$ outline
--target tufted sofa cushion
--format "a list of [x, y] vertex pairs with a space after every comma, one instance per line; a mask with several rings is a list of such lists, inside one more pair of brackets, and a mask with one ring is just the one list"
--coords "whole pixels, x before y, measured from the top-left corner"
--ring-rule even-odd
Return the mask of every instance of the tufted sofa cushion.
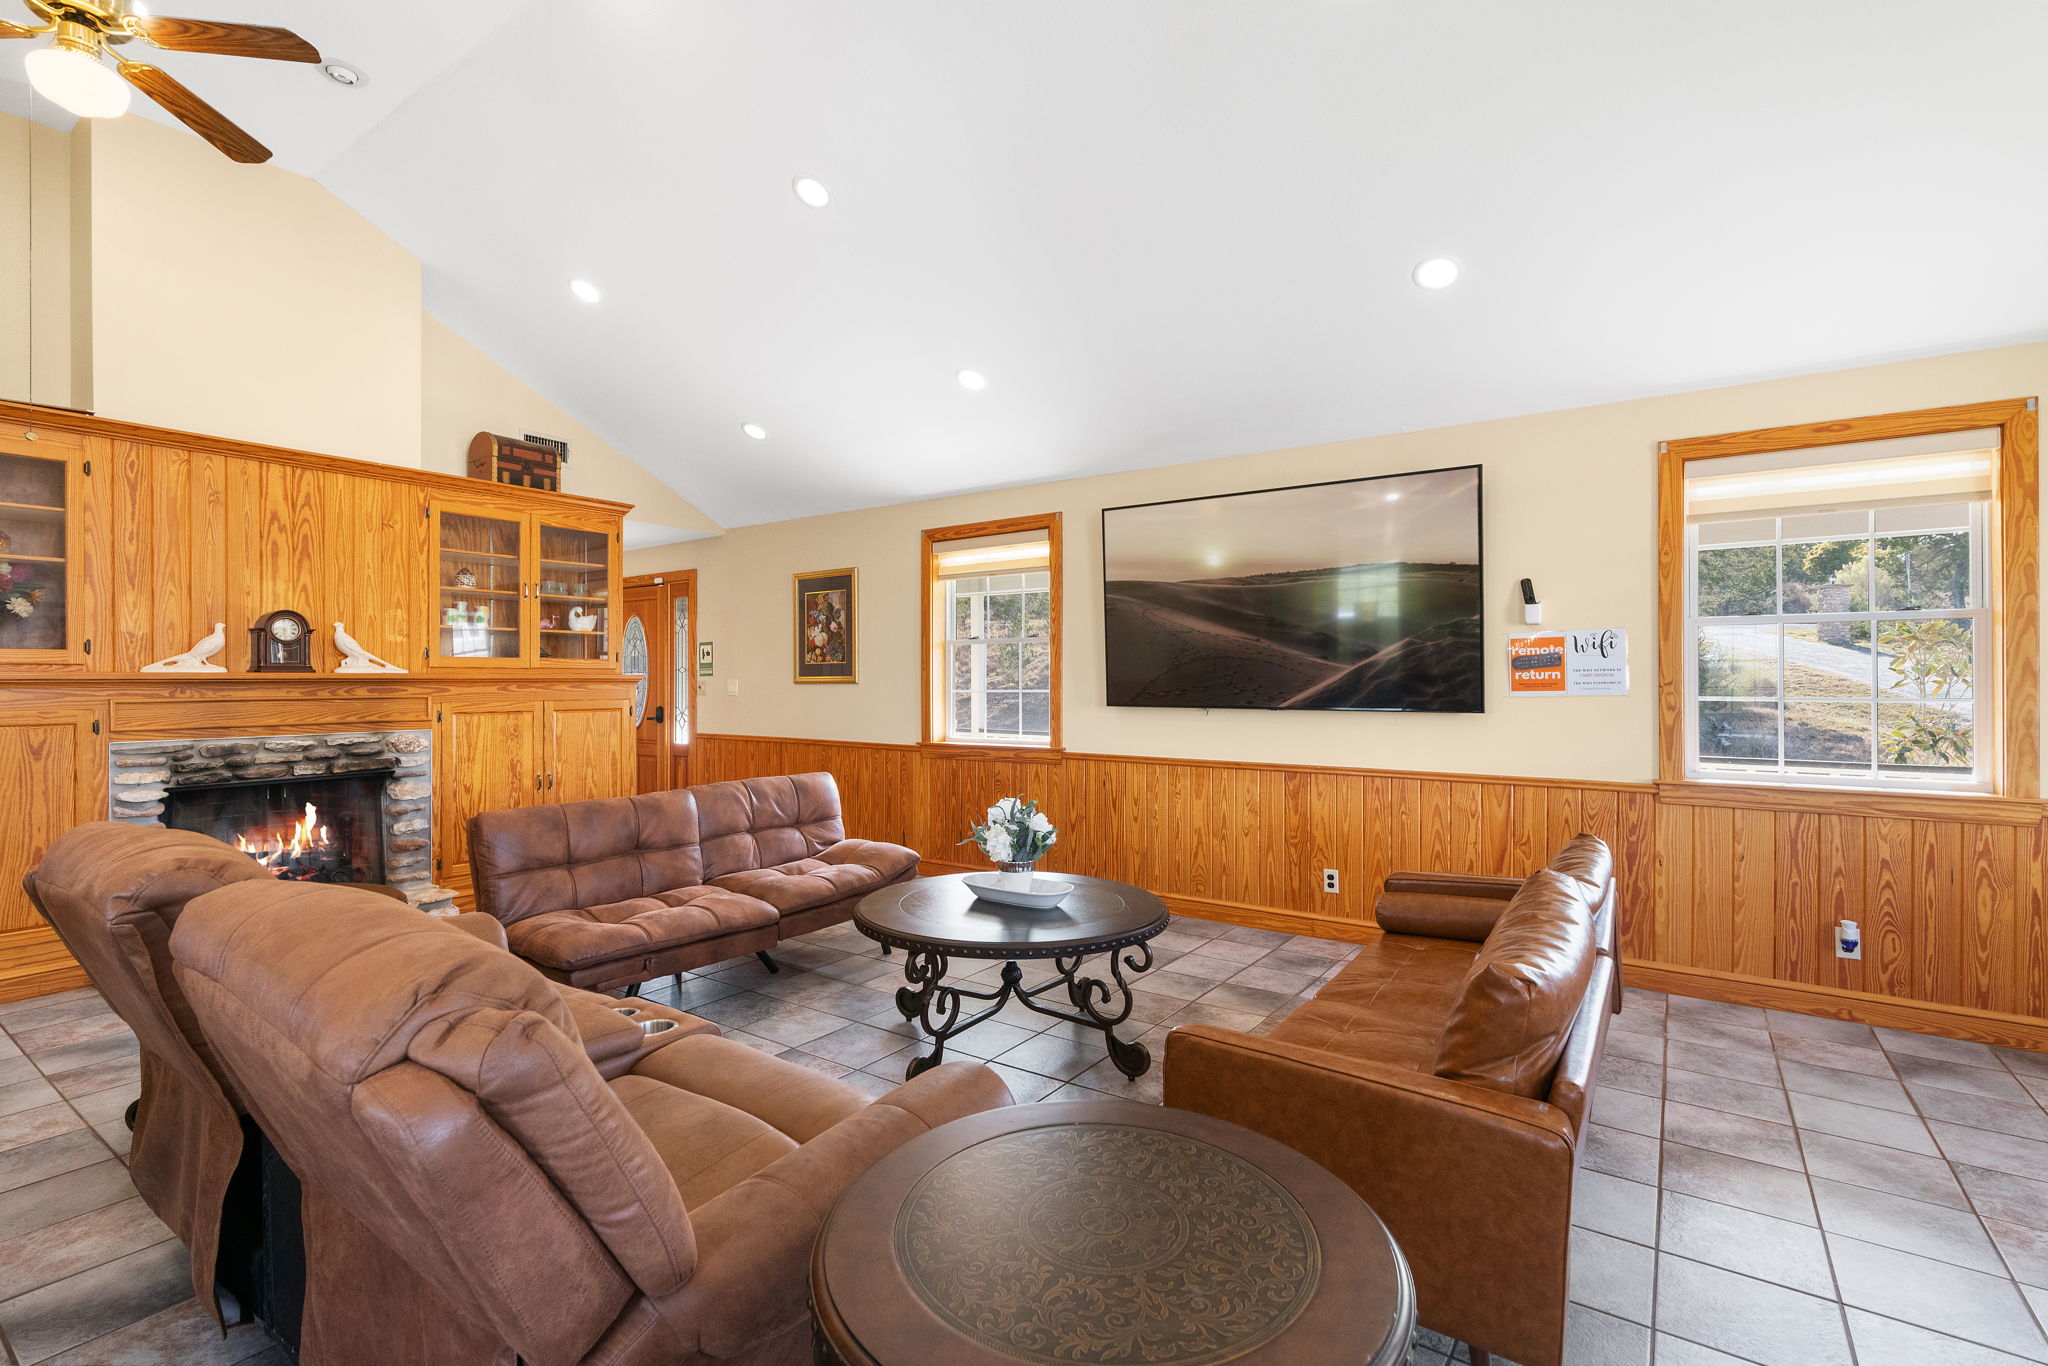
[[785, 913], [803, 910], [885, 885], [914, 870], [919, 860], [914, 850], [883, 842], [848, 838], [820, 851], [816, 857], [799, 859], [773, 867], [729, 873], [713, 879], [714, 886], [764, 901]]
[[508, 946], [521, 957], [538, 964], [566, 971], [630, 956], [649, 953], [749, 929], [773, 926], [778, 918], [777, 907], [752, 896], [720, 888], [695, 886], [599, 905], [541, 912], [514, 922], [506, 928]]
[[478, 814], [470, 822], [470, 849], [479, 907], [509, 926], [529, 916], [574, 907], [600, 908], [683, 889], [701, 889], [706, 880], [698, 845], [699, 813], [689, 790], [674, 790], [627, 797], [525, 807]]

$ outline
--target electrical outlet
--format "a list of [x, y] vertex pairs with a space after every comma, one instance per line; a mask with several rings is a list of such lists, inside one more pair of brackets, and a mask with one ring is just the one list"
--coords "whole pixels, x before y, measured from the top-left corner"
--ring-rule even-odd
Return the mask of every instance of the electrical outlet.
[[1337, 869], [1325, 868], [1322, 874], [1322, 889], [1325, 893], [1332, 894], [1338, 893], [1340, 889], [1340, 875]]
[[1860, 928], [1855, 921], [1845, 921], [1837, 922], [1836, 931], [1836, 949], [1837, 957], [1842, 959], [1859, 960], [1863, 957]]

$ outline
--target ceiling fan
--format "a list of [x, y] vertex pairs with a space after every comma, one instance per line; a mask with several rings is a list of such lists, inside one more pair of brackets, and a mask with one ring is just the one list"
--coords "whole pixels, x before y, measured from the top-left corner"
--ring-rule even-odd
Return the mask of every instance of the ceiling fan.
[[[137, 40], [165, 50], [312, 63], [322, 60], [316, 48], [283, 28], [153, 16], [132, 0], [23, 0], [43, 22], [33, 26], [0, 21], [0, 39], [52, 38], [51, 44], [28, 53], [25, 65], [34, 90], [79, 117], [114, 118], [127, 111], [128, 82], [234, 161], [262, 163], [272, 155], [268, 149], [159, 67], [123, 57], [115, 48]], [[101, 59], [110, 56], [116, 65], [111, 71]]]

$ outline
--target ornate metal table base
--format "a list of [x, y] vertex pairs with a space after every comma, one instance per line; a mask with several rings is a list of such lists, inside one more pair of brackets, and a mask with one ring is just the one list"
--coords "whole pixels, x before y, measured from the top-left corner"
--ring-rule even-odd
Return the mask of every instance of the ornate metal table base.
[[[1005, 961], [997, 989], [983, 992], [942, 982], [950, 963], [947, 954], [934, 949], [910, 949], [905, 967], [908, 985], [898, 990], [895, 1003], [906, 1019], [917, 1022], [932, 1038], [931, 1051], [908, 1064], [907, 1080], [943, 1062], [946, 1041], [997, 1014], [1010, 999], [1037, 1013], [1102, 1032], [1111, 1061], [1126, 1077], [1137, 1078], [1150, 1067], [1150, 1052], [1143, 1044], [1119, 1039], [1114, 1031], [1130, 1017], [1134, 1002], [1127, 974], [1143, 973], [1154, 964], [1148, 941], [1109, 950], [1110, 980], [1079, 974], [1087, 954], [1054, 955], [1055, 976], [1032, 988], [1023, 987], [1019, 961]], [[1040, 997], [1057, 992], [1064, 995], [1072, 1011], [1041, 1003]], [[968, 1002], [987, 1003], [963, 1017]]]

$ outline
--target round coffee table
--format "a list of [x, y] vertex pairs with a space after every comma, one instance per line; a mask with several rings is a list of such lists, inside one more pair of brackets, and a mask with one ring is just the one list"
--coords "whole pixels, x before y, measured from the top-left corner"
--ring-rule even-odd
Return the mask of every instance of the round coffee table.
[[1400, 1251], [1371, 1209], [1329, 1171], [1271, 1139], [1211, 1117], [1120, 1100], [1017, 1105], [950, 1122], [897, 1148], [849, 1186], [820, 1231], [810, 1271], [817, 1361], [832, 1366], [1096, 1366], [1386, 1366], [1407, 1361], [1415, 1325], [1414, 1285]]
[[[932, 1037], [932, 1052], [910, 1062], [906, 1079], [942, 1062], [947, 1040], [997, 1014], [1012, 998], [1034, 1012], [1103, 1032], [1111, 1060], [1129, 1078], [1144, 1074], [1151, 1062], [1144, 1045], [1116, 1038], [1115, 1029], [1129, 1018], [1133, 1003], [1127, 973], [1141, 973], [1153, 965], [1148, 941], [1166, 928], [1171, 918], [1164, 903], [1150, 892], [1116, 881], [1061, 873], [1075, 888], [1057, 908], [1027, 909], [980, 900], [961, 874], [921, 879], [877, 890], [857, 904], [854, 925], [866, 936], [906, 952], [906, 986], [897, 991], [897, 1005], [906, 1019], [918, 1021]], [[992, 992], [942, 983], [952, 958], [1004, 960], [999, 986]], [[1032, 988], [1023, 988], [1019, 960], [1052, 958], [1058, 975]], [[1080, 976], [1081, 963], [1091, 954], [1108, 954], [1109, 979]], [[1045, 1005], [1039, 998], [1058, 992], [1072, 1010]], [[985, 1004], [963, 1017], [968, 1001]]]

